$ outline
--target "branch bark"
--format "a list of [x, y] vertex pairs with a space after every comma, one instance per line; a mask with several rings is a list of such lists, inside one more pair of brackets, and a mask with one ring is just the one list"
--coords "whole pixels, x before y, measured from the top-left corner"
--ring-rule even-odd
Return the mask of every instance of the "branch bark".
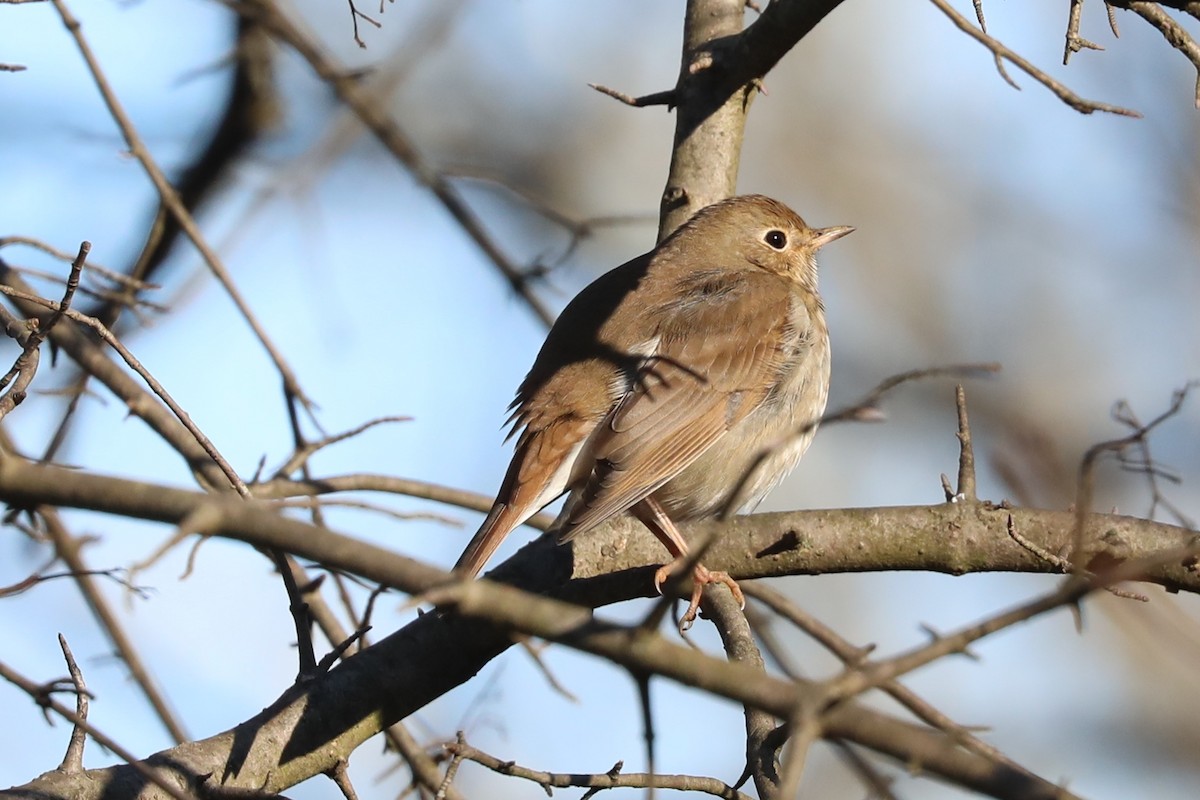
[[734, 194], [746, 117], [762, 79], [789, 50], [838, 5], [842, 0], [774, 0], [754, 23], [742, 30], [745, 7], [744, 0], [691, 0], [686, 11], [681, 71], [672, 97], [676, 104], [676, 127], [669, 175], [661, 201], [659, 239], [663, 238], [703, 207]]
[[[5, 454], [0, 460], [0, 499], [16, 507], [51, 504], [177, 523], [204, 506], [214, 512], [213, 534], [274, 548], [454, 606], [461, 613], [428, 613], [322, 676], [294, 686], [263, 713], [222, 734], [156, 754], [142, 763], [168, 769], [188, 789], [249, 787], [272, 792], [332, 768], [369, 737], [465, 681], [511, 644], [514, 631], [546, 638], [788, 718], [805, 686], [671, 644], [659, 637], [594, 620], [590, 608], [651, 593], [651, 567], [658, 556], [636, 522], [622, 519], [567, 549], [541, 537], [490, 574], [496, 581], [458, 583], [440, 570], [386, 550], [281, 515], [265, 504], [41, 466]], [[1002, 569], [1052, 573], [1058, 569], [1009, 539], [1001, 521], [1013, 516], [1026, 537], [1053, 552], [1070, 543], [1075, 519], [1070, 513], [951, 504], [927, 507], [798, 512], [737, 518], [728, 523], [705, 560], [741, 579], [800, 573], [924, 568], [957, 574]], [[951, 736], [846, 703], [825, 715], [822, 735], [851, 741], [995, 797], [1069, 797], [1051, 785], [963, 749]], [[1129, 561], [1196, 546], [1196, 534], [1181, 528], [1111, 515], [1095, 514], [1086, 517], [1087, 540], [1094, 559]], [[118, 766], [74, 776], [51, 773], [0, 797], [46, 796], [72, 787], [74, 797], [88, 797], [119, 789], [123, 796], [155, 796], [137, 769]], [[1149, 567], [1142, 577], [1172, 589], [1200, 591], [1192, 557]], [[587, 576], [583, 566], [596, 561], [612, 574]]]

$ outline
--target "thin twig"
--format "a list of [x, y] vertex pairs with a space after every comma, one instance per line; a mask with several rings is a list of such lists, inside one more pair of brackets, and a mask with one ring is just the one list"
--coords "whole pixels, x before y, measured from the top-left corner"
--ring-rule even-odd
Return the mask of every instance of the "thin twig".
[[117, 352], [122, 358], [143, 380], [146, 384], [168, 407], [218, 466], [234, 488], [244, 497], [249, 497], [249, 490], [233, 468], [191, 418], [158, 381], [124, 345], [104, 325], [94, 318], [64, 307], [58, 303], [5, 286], [0, 285], [0, 293], [41, 306], [94, 330], [98, 336]]
[[638, 97], [630, 95], [600, 84], [588, 83], [589, 87], [626, 105], [633, 107], [646, 107], [660, 105], [664, 105], [669, 108], [675, 105], [677, 92], [673, 89], [661, 91]]
[[353, 38], [356, 44], [362, 49], [366, 49], [367, 45], [361, 37], [359, 33], [358, 22], [360, 18], [378, 29], [382, 27], [381, 23], [359, 10], [353, 0], [347, 0], [351, 15], [353, 31]]
[[[1009, 515], [1007, 525], [1008, 535], [1019, 545], [1065, 574], [1078, 574], [1093, 580], [1097, 576], [1089, 570], [1076, 566], [1068, 559], [1050, 552], [1028, 539], [1018, 531], [1011, 515]], [[1149, 602], [1149, 598], [1143, 594], [1111, 585], [1105, 585], [1105, 590], [1119, 597], [1136, 600], [1142, 602]]]
[[744, 471], [738, 484], [730, 494], [728, 501], [720, 516], [724, 521], [736, 513], [744, 503], [744, 492], [761, 463], [796, 439], [810, 435], [821, 425], [827, 426], [836, 423], [862, 421], [878, 421], [884, 418], [879, 408], [880, 401], [895, 388], [912, 381], [945, 376], [965, 376], [994, 373], [1000, 371], [1000, 364], [993, 362], [951, 365], [908, 371], [891, 376], [885, 379], [857, 402], [835, 412], [827, 413], [815, 420], [809, 420], [766, 445], [749, 467]]
[[[1158, 30], [1166, 41], [1185, 56], [1197, 71], [1197, 81], [1194, 102], [1197, 108], [1200, 108], [1200, 44], [1177, 22], [1161, 8], [1159, 4], [1145, 0], [1129, 0], [1124, 6], [1138, 15], [1149, 24]], [[1192, 9], [1191, 14], [1196, 15], [1196, 10]]]
[[[80, 720], [86, 722], [89, 708], [89, 694], [82, 673], [64, 636], [60, 632], [58, 640], [68, 667], [69, 674], [76, 694], [76, 714]], [[83, 772], [83, 758], [86, 741], [86, 731], [81, 724], [73, 724], [68, 747], [58, 770], [71, 774]]]
[[301, 497], [293, 499], [277, 501], [277, 505], [282, 508], [297, 507], [311, 510], [316, 509], [341, 508], [361, 510], [381, 515], [399, 521], [407, 521], [420, 520], [436, 522], [448, 526], [458, 528], [465, 527], [462, 520], [434, 512], [404, 512], [389, 508], [381, 504], [345, 499], [327, 499], [316, 497]]
[[843, 741], [834, 741], [835, 751], [859, 776], [866, 786], [870, 793], [868, 797], [880, 800], [900, 800], [891, 788], [893, 780], [879, 771], [872, 762], [865, 757], [851, 744]]
[[974, 454], [971, 437], [964, 387], [960, 383], [956, 388], [956, 404], [958, 420], [958, 428], [957, 437], [960, 443], [960, 454], [958, 476], [958, 494], [964, 501], [972, 503], [977, 500], [976, 489], [976, 476]]
[[363, 423], [347, 431], [325, 437], [315, 442], [303, 442], [298, 445], [295, 452], [274, 473], [275, 477], [284, 478], [302, 467], [312, 455], [329, 446], [345, 441], [361, 434], [374, 427], [385, 424], [405, 422], [411, 421], [412, 417], [395, 415], [376, 418]]
[[[132, 585], [126, 572], [123, 580], [115, 570], [90, 570], [82, 552], [90, 538], [73, 536], [66, 527], [57, 509], [47, 506], [39, 506], [36, 512], [43, 523], [45, 535], [54, 548], [56, 558], [62, 560], [95, 618], [110, 642], [113, 650], [125, 664], [130, 676], [138, 686], [173, 740], [179, 744], [191, 738], [171, 708], [119, 619], [112, 609], [105, 593], [101, 591], [93, 576], [113, 577], [129, 589]], [[0, 448], [13, 452], [13, 444], [6, 431], [0, 428]]]
[[524, 779], [538, 784], [545, 789], [583, 787], [603, 789], [620, 788], [663, 788], [697, 792], [731, 800], [751, 800], [748, 796], [740, 793], [718, 779], [691, 775], [667, 775], [648, 773], [624, 773], [612, 768], [606, 773], [586, 774], [568, 774], [540, 771], [521, 766], [515, 762], [502, 760], [469, 745], [460, 733], [458, 741], [444, 745], [447, 751], [459, 761], [469, 760], [500, 774]]
[[[753, 779], [759, 797], [781, 797], [777, 757], [778, 744], [775, 739], [776, 724], [774, 716], [746, 704], [743, 710], [746, 735], [745, 744], [746, 765], [743, 773]], [[739, 604], [728, 591], [708, 589], [704, 594], [704, 611], [711, 618], [720, 636], [729, 661], [748, 665], [765, 673], [765, 662], [757, 645], [748, 619]]]
[[[300, 480], [275, 479], [254, 486], [255, 499], [278, 499], [294, 497], [315, 496], [343, 492], [366, 491], [388, 493], [435, 501], [462, 508], [485, 513], [491, 509], [495, 499], [490, 495], [476, 493], [419, 480], [374, 474], [359, 473]], [[553, 521], [555, 515], [543, 512], [527, 520], [524, 524], [540, 531], [545, 531]]]
[[954, 634], [936, 637], [930, 644], [916, 648], [892, 658], [871, 663], [844, 673], [828, 682], [828, 701], [833, 702], [854, 696], [950, 654], [965, 652], [968, 645], [997, 632], [1055, 609], [1074, 605], [1087, 595], [1099, 589], [1141, 576], [1148, 568], [1156, 564], [1179, 562], [1200, 555], [1200, 542], [1170, 552], [1159, 554], [1151, 559], [1131, 560], [1090, 578], [1072, 574], [1057, 590], [977, 623], [964, 627]]
[[[145, 587], [135, 585], [129, 579], [124, 569], [118, 568], [99, 569], [78, 571], [72, 570], [50, 573], [44, 572], [44, 568], [31, 574], [18, 582], [0, 587], [0, 599], [19, 595], [42, 583], [66, 578], [77, 579], [85, 577], [102, 577], [109, 578], [122, 587], [143, 598], [149, 597], [149, 593]], [[51, 563], [58, 558], [57, 553]]]
[[359, 118], [376, 139], [404, 165], [418, 182], [428, 188], [464, 231], [498, 269], [513, 289], [545, 325], [550, 326], [555, 316], [529, 288], [529, 278], [520, 267], [509, 258], [491, 236], [457, 189], [439, 172], [426, 163], [398, 124], [348, 72], [329, 58], [325, 50], [298, 28], [289, 16], [270, 0], [247, 0], [243, 2], [223, 1], [233, 9], [257, 21], [300, 55], [316, 73]]
[[30, 680], [11, 668], [5, 662], [0, 662], [0, 676], [27, 694], [45, 711], [52, 712], [82, 729], [101, 746], [115, 754], [148, 781], [176, 800], [198, 800], [197, 796], [180, 788], [161, 774], [158, 768], [150, 766], [110, 737], [97, 729], [89, 722], [51, 697], [49, 693], [54, 687], [47, 688]]
[[539, 642], [528, 637], [521, 637], [519, 642], [525, 652], [530, 656], [538, 670], [545, 679], [550, 689], [565, 699], [576, 704], [580, 702], [579, 698], [568, 689], [542, 657], [542, 653], [547, 647], [546, 642]]
[[[106, 279], [119, 286], [139, 290], [153, 290], [161, 288], [158, 284], [143, 281], [121, 273], [108, 269], [90, 260], [83, 266], [87, 274], [93, 274]], [[77, 257], [70, 253], [59, 249], [37, 238], [18, 235], [0, 237], [0, 248], [15, 245], [22, 245], [38, 250], [66, 263], [71, 263]]]
[[[770, 588], [760, 581], [753, 581], [742, 584], [747, 595], [765, 604], [773, 611], [799, 628], [832, 653], [848, 667], [856, 668], [864, 664], [874, 650], [874, 646], [857, 647], [785, 597], [782, 593]], [[894, 680], [881, 684], [879, 688], [914, 714], [918, 719], [950, 735], [964, 747], [987, 759], [1031, 777], [1031, 773], [973, 734], [970, 729], [955, 721], [899, 682]]]
[[[999, 74], [1005, 82], [1015, 89], [1020, 90], [1019, 86], [1008, 73], [998, 52], [994, 54], [994, 60], [995, 66]], [[983, 33], [987, 35], [987, 29], [982, 0], [973, 0], [973, 2], [976, 18]]]
[[4, 388], [11, 380], [16, 379], [11, 389], [0, 400], [0, 419], [22, 402], [36, 372], [40, 359], [39, 350], [41, 345], [69, 308], [79, 283], [79, 278], [91, 246], [90, 242], [83, 241], [71, 266], [62, 298], [49, 318], [43, 323], [34, 322], [28, 330], [12, 330], [12, 320], [6, 319], [6, 333], [18, 340], [22, 347], [22, 352], [8, 373], [0, 378], [0, 389]]
[[292, 369], [275, 346], [241, 294], [221, 259], [208, 244], [194, 219], [161, 169], [151, 155], [107, 80], [82, 31], [80, 24], [67, 7], [64, 0], [51, 0], [72, 37], [113, 119], [125, 140], [130, 153], [137, 159], [155, 187], [165, 207], [173, 215], [212, 273], [217, 279], [268, 354], [282, 378], [288, 395], [295, 398], [307, 409], [311, 409], [311, 403], [301, 388]]
[[525, 272], [530, 278], [541, 277], [549, 274], [567, 261], [577, 250], [581, 243], [599, 228], [629, 225], [657, 225], [657, 214], [614, 214], [580, 218], [572, 217], [538, 198], [528, 191], [507, 181], [501, 176], [475, 168], [454, 166], [442, 168], [441, 173], [448, 178], [483, 183], [499, 188], [518, 199], [528, 208], [551, 223], [564, 229], [569, 235], [567, 246], [551, 258], [539, 255]]
[[1092, 505], [1094, 490], [1094, 474], [1096, 465], [1100, 457], [1109, 452], [1119, 453], [1129, 446], [1144, 443], [1149, 434], [1162, 423], [1178, 414], [1184, 403], [1190, 390], [1200, 384], [1190, 382], [1173, 393], [1171, 403], [1167, 409], [1148, 423], [1137, 427], [1127, 436], [1098, 443], [1088, 449], [1081, 460], [1079, 468], [1074, 508], [1075, 520], [1072, 559], [1084, 558], [1085, 549], [1084, 534], [1086, 517]]
[[1066, 40], [1063, 59], [1063, 66], [1067, 65], [1072, 54], [1082, 49], [1102, 51], [1103, 47], [1095, 43], [1083, 38], [1079, 34], [1082, 8], [1084, 0], [1070, 0], [1069, 18], [1066, 33]]
[[812, 746], [820, 737], [822, 732], [818, 709], [811, 698], [807, 699], [802, 698], [787, 724], [789, 736], [782, 753], [781, 760], [782, 765], [780, 790], [777, 797], [800, 797], [800, 785], [809, 752]]
[[1027, 60], [991, 36], [979, 30], [953, 8], [947, 0], [929, 0], [941, 11], [961, 30], [984, 46], [995, 55], [1009, 61], [1025, 73], [1048, 89], [1067, 105], [1080, 113], [1087, 114], [1100, 111], [1128, 117], [1141, 118], [1141, 114], [1134, 110], [1082, 98], [1054, 79]]
[[[1136, 458], [1128, 456], [1125, 450], [1117, 451], [1117, 457], [1123, 470], [1144, 474], [1151, 490], [1151, 502], [1146, 514], [1147, 519], [1157, 517], [1160, 507], [1166, 509], [1179, 525], [1193, 529], [1197, 527], [1195, 521], [1182, 512], [1178, 507], [1167, 499], [1159, 484], [1161, 479], [1177, 484], [1181, 482], [1179, 476], [1156, 462], [1151, 453], [1148, 438], [1143, 438], [1131, 446], [1138, 453]], [[1136, 431], [1144, 427], [1126, 401], [1120, 401], [1113, 412], [1114, 418]]]

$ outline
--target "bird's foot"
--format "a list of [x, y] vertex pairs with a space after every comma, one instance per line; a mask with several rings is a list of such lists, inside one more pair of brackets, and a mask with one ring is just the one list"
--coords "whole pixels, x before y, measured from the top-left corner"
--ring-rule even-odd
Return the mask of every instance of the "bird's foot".
[[[737, 583], [725, 571], [710, 571], [701, 564], [696, 564], [693, 570], [694, 585], [688, 608], [679, 622], [680, 633], [687, 631], [692, 625], [697, 616], [704, 587], [709, 584], [718, 583], [725, 585], [730, 591], [743, 609], [745, 608], [745, 597]], [[655, 589], [661, 594], [663, 585], [682, 562], [687, 560], [686, 556], [657, 569], [654, 578]]]

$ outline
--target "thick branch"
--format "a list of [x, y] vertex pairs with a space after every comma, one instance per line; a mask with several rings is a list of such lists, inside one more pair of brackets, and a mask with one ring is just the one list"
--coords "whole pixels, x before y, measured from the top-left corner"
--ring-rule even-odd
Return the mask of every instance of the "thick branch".
[[677, 107], [676, 129], [669, 176], [661, 203], [660, 238], [665, 237], [700, 208], [734, 194], [746, 115], [751, 101], [765, 75], [811, 29], [838, 5], [842, 0], [775, 0], [756, 21], [743, 31], [744, 0], [690, 0], [686, 14], [682, 66], [672, 98]]
[[[491, 621], [444, 613], [428, 614], [318, 679], [300, 685], [258, 717], [214, 738], [177, 747], [152, 759], [193, 777], [215, 775], [226, 786], [284, 787], [301, 775], [326, 771], [368, 737], [463, 682], [511, 644], [511, 630], [552, 639], [641, 670], [657, 673], [786, 718], [802, 689], [799, 685], [592, 619], [587, 609], [488, 582], [456, 584], [443, 572], [392, 552], [281, 516], [268, 505], [34, 465], [8, 455], [0, 459], [0, 498], [13, 505], [64, 505], [175, 523], [205, 506], [217, 514], [212, 533], [288, 552], [416, 594], [438, 590], [468, 615], [487, 615]], [[1002, 569], [1045, 572], [1057, 569], [1008, 539], [1003, 523], [1011, 513], [1027, 536], [1054, 552], [1071, 541], [1073, 517], [1067, 512], [996, 509], [959, 503], [929, 507], [801, 512], [738, 518], [727, 524], [705, 560], [742, 578], [794, 573], [920, 568], [955, 573]], [[660, 557], [634, 522], [619, 520], [567, 549], [540, 538], [491, 575], [533, 592], [592, 607], [651, 593], [650, 565]], [[824, 735], [858, 743], [997, 796], [1049, 796], [1041, 784], [1014, 792], [997, 781], [1028, 780], [961, 748], [945, 735], [846, 704], [823, 720]], [[1140, 559], [1194, 544], [1196, 535], [1180, 528], [1110, 515], [1089, 515], [1085, 530], [1098, 559]], [[1200, 581], [1187, 563], [1172, 563], [1150, 568], [1144, 578], [1177, 589], [1200, 591]], [[615, 574], [569, 580], [593, 560]], [[115, 767], [99, 780], [139, 780], [128, 768]]]
[[[798, 511], [734, 517], [726, 522], [695, 522], [681, 528], [692, 539], [716, 538], [704, 559], [711, 568], [725, 570], [738, 579], [844, 572], [919, 570], [956, 575], [995, 571], [1057, 574], [1060, 570], [1013, 540], [1008, 533], [1009, 516], [1023, 537], [1049, 552], [1063, 553], [1072, 545], [1073, 512], [994, 507], [989, 504], [952, 503], [929, 506]], [[445, 574], [410, 558], [279, 515], [269, 503], [238, 501], [164, 486], [27, 463], [11, 455], [0, 455], [0, 501], [19, 507], [46, 505], [80, 508], [176, 525], [205, 507], [215, 512], [211, 534], [285, 551], [417, 595], [443, 583]], [[621, 517], [567, 547], [556, 547], [550, 539], [538, 539], [490, 575], [517, 586], [543, 585], [556, 596], [592, 607], [655, 594], [650, 574], [664, 557], [655, 540], [630, 518]], [[1133, 517], [1108, 514], [1083, 515], [1084, 566], [1097, 561], [1107, 565], [1141, 559], [1195, 545], [1200, 536], [1185, 528]], [[1200, 592], [1200, 577], [1189, 563], [1172, 563], [1151, 569], [1141, 579], [1175, 591]]]

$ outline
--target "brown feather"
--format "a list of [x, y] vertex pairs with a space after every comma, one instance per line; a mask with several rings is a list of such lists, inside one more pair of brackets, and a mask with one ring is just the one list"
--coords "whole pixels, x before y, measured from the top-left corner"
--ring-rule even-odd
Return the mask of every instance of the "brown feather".
[[[828, 339], [817, 284], [815, 253], [821, 246], [849, 232], [849, 228], [813, 229], [784, 205], [759, 195], [729, 199], [703, 209], [657, 248], [601, 276], [569, 303], [551, 330], [510, 409], [511, 435], [518, 435], [514, 456], [493, 508], [455, 568], [474, 575], [508, 533], [562, 493], [571, 493], [555, 527], [568, 539], [639, 503], [677, 520], [717, 513], [732, 500], [755, 502], [795, 464], [811, 439], [811, 428], [824, 409], [829, 373]], [[778, 450], [770, 450], [787, 432], [809, 427]], [[744, 495], [731, 496], [744, 483]]]
[[[764, 401], [781, 361], [773, 345], [785, 323], [790, 294], [789, 284], [777, 276], [759, 272], [725, 273], [712, 279], [718, 291], [707, 291], [707, 302], [681, 304], [674, 300], [661, 316], [660, 345], [645, 361], [633, 389], [622, 399], [606, 428], [598, 434], [592, 451], [598, 466], [581, 499], [561, 523], [560, 538], [566, 540], [599, 524], [651, 494], [680, 473]], [[704, 337], [686, 336], [688, 328], [707, 332]], [[740, 346], [743, 335], [750, 346]]]

